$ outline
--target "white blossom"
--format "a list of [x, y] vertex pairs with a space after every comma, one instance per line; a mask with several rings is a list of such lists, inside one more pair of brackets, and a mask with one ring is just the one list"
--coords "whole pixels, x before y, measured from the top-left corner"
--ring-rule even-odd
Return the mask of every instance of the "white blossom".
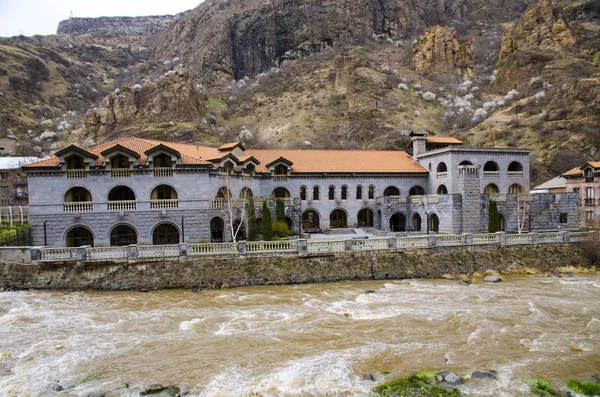
[[423, 94], [423, 99], [431, 102], [435, 100], [436, 96], [437, 95], [432, 92], [428, 91]]
[[478, 108], [474, 113], [473, 118], [472, 116], [472, 121], [476, 122], [478, 121], [485, 120], [483, 119], [487, 118], [488, 114], [483, 108]]

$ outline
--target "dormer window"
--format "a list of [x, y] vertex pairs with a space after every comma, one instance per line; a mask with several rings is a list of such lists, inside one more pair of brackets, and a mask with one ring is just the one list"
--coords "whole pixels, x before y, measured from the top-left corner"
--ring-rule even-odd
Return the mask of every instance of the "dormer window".
[[81, 156], [74, 156], [66, 160], [66, 165], [68, 170], [81, 170], [85, 169], [85, 165], [84, 160]]
[[280, 164], [275, 167], [274, 172], [275, 175], [287, 175], [288, 171], [288, 167], [287, 167], [284, 165]]
[[593, 182], [594, 180], [594, 171], [592, 168], [588, 168], [584, 170], [584, 174], [586, 182]]
[[126, 156], [122, 155], [119, 155], [112, 158], [111, 159], [111, 168], [114, 169], [129, 169], [129, 160]]
[[172, 166], [173, 162], [171, 157], [163, 154], [164, 155], [159, 155], [153, 158], [153, 163], [155, 168], [172, 168]]

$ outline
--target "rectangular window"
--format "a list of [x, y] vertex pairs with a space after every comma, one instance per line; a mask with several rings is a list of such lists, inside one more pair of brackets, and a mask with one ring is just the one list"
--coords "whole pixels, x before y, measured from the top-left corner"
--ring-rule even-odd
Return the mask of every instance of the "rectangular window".
[[592, 187], [587, 187], [586, 190], [586, 197], [589, 198], [594, 198], [594, 188]]
[[575, 193], [579, 194], [580, 192], [580, 188], [573, 188], [573, 193]]
[[587, 219], [588, 221], [592, 221], [594, 218], [594, 212], [592, 211], [587, 211], [586, 214], [587, 215]]
[[6, 172], [0, 172], [0, 179], [6, 180], [7, 178], [8, 180], [8, 173]]
[[8, 191], [9, 187], [7, 186], [0, 186], [0, 193], [8, 193]]
[[562, 224], [564, 224], [568, 223], [568, 213], [561, 213], [560, 216], [560, 223]]
[[7, 199], [2, 199], [0, 203], [2, 207], [3, 206], [8, 206], [10, 205], [10, 201]]

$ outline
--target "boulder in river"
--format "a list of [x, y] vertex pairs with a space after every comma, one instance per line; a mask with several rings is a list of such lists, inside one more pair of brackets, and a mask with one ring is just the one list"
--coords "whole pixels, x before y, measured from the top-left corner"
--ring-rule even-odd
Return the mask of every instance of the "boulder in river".
[[474, 371], [471, 375], [471, 378], [474, 379], [491, 379], [489, 380], [497, 379], [495, 375], [493, 373], [487, 372], [478, 371]]
[[460, 377], [456, 374], [452, 372], [447, 372], [447, 373], [443, 375], [443, 381], [449, 385], [454, 386], [462, 385], [464, 383]]
[[445, 279], [449, 279], [451, 280], [455, 278], [451, 275], [447, 273], [445, 275], [444, 273], [441, 277]]
[[375, 381], [375, 379], [373, 375], [371, 373], [367, 372], [364, 376], [363, 379], [366, 380], [371, 381]]
[[472, 281], [470, 280], [461, 280], [457, 283], [459, 284], [466, 285], [471, 285], [472, 283]]
[[502, 278], [498, 276], [488, 276], [484, 278], [484, 282], [495, 283], [501, 282], [502, 280]]

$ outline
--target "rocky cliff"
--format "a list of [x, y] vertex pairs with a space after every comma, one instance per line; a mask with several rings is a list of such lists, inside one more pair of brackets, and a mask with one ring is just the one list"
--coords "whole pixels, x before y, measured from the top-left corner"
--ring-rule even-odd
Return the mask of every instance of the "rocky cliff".
[[111, 17], [89, 18], [71, 18], [60, 22], [57, 31], [58, 34], [82, 34], [94, 32], [97, 33], [101, 32], [115, 35], [120, 34], [130, 35], [137, 34], [149, 35], [167, 29], [169, 25], [181, 19], [184, 13], [174, 15], [155, 16], [135, 17]]
[[468, 78], [474, 75], [473, 67], [472, 50], [470, 43], [457, 40], [456, 29], [452, 27], [435, 26], [425, 30], [424, 34], [420, 37], [413, 47], [413, 62], [416, 70], [420, 72], [424, 72], [436, 74], [449, 73], [456, 74]]

